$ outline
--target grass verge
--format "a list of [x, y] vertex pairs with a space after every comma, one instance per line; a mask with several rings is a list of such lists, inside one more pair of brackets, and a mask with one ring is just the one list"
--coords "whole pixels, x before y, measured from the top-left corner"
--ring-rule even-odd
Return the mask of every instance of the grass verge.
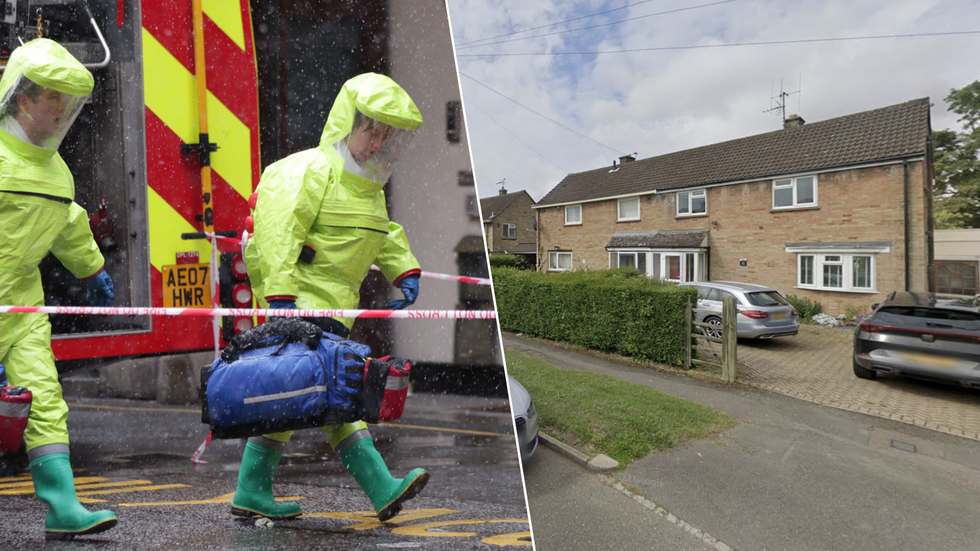
[[607, 375], [559, 368], [536, 357], [506, 349], [507, 371], [525, 386], [532, 396], [538, 415], [540, 430], [591, 455], [603, 453], [625, 465], [654, 451], [666, 450], [692, 438], [701, 438], [718, 433], [734, 425], [736, 421], [732, 417], [697, 403], [669, 395], [646, 386], [623, 381]]

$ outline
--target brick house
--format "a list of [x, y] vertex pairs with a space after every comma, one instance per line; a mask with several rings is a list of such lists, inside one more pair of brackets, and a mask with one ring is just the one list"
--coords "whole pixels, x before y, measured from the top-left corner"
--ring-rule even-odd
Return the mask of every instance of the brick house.
[[535, 203], [529, 194], [525, 191], [510, 193], [502, 188], [497, 196], [479, 199], [488, 249], [491, 254], [512, 254], [528, 256], [532, 265], [536, 264], [537, 251], [536, 246], [535, 215], [532, 209]]
[[538, 217], [538, 244], [543, 270], [593, 269], [632, 266], [654, 277], [677, 281], [735, 280], [771, 286], [786, 294], [805, 296], [820, 303], [833, 316], [851, 306], [864, 310], [892, 290], [929, 290], [932, 259], [932, 177], [929, 101], [925, 98], [809, 124], [793, 114], [781, 130], [640, 160], [627, 156], [605, 168], [568, 175], [534, 207]]

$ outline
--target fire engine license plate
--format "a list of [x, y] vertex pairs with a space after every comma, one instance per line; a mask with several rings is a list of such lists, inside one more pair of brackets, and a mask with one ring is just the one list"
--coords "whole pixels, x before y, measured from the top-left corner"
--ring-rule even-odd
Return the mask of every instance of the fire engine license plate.
[[162, 266], [163, 290], [163, 307], [208, 308], [212, 306], [210, 290], [210, 264], [182, 264], [178, 265]]

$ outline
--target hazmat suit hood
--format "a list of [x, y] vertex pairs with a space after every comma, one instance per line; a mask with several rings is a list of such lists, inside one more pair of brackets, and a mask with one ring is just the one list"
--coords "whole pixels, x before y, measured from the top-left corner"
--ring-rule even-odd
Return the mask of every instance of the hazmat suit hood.
[[[94, 76], [62, 46], [52, 40], [43, 38], [31, 41], [13, 51], [0, 81], [0, 129], [28, 144], [53, 151], [57, 149], [68, 130], [77, 117], [94, 86]], [[20, 105], [17, 98], [27, 96], [26, 103]]]
[[[337, 95], [328, 117], [320, 142], [320, 149], [333, 148], [344, 160], [343, 168], [344, 172], [357, 178], [383, 185], [388, 179], [400, 154], [406, 147], [411, 136], [422, 124], [421, 114], [407, 92], [390, 78], [384, 75], [373, 73], [366, 73], [348, 80]], [[368, 126], [375, 126], [374, 131], [384, 135], [383, 144], [377, 151], [372, 151], [368, 160], [350, 144], [359, 124], [363, 126], [366, 120]]]

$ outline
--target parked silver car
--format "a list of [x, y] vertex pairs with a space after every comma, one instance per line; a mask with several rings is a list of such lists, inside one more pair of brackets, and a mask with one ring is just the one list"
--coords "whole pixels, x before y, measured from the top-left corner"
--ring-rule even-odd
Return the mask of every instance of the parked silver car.
[[507, 378], [510, 391], [510, 400], [511, 408], [515, 418], [515, 424], [517, 432], [517, 439], [522, 461], [526, 461], [535, 455], [538, 445], [538, 423], [537, 414], [531, 397], [527, 390], [509, 374]]
[[778, 291], [759, 285], [727, 281], [681, 283], [680, 286], [692, 286], [697, 288], [699, 297], [697, 308], [711, 310], [711, 313], [697, 313], [698, 321], [717, 327], [705, 327], [705, 334], [718, 339], [721, 335], [723, 298], [727, 295], [732, 295], [736, 300], [737, 311], [737, 338], [746, 338], [768, 339], [773, 337], [798, 335], [799, 329], [797, 312]]
[[855, 330], [854, 341], [853, 371], [858, 378], [873, 379], [880, 372], [959, 383], [965, 387], [980, 388], [980, 302], [975, 298], [951, 297], [925, 293], [893, 292], [874, 308], [872, 314], [862, 320]]

